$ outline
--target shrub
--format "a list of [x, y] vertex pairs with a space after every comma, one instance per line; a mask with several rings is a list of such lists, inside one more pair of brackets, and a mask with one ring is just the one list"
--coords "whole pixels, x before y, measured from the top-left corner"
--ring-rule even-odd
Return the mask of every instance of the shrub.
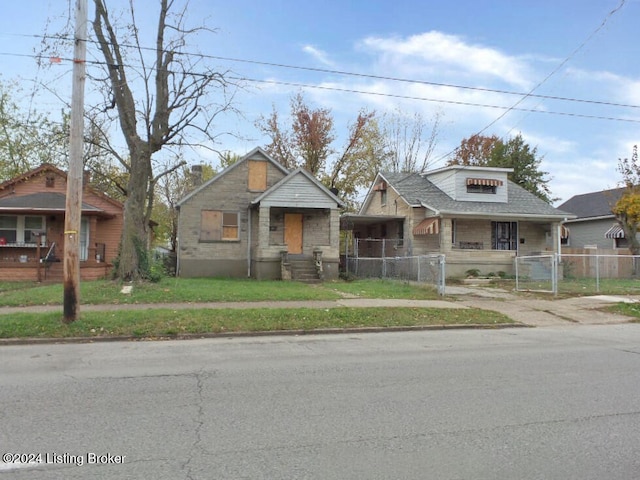
[[465, 273], [467, 277], [475, 278], [480, 276], [480, 270], [478, 269], [470, 269], [465, 272]]

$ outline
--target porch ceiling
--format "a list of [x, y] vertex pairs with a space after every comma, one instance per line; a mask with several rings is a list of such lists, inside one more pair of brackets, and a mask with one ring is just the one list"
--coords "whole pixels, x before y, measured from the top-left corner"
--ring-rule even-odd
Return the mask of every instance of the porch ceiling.
[[350, 230], [357, 226], [367, 226], [369, 225], [386, 223], [392, 221], [405, 220], [404, 216], [374, 215], [343, 214], [340, 219], [340, 229], [345, 230]]

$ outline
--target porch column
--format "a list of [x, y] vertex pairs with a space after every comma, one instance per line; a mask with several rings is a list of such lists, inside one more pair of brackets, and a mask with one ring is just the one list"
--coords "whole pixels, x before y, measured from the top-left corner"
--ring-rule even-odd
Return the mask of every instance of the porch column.
[[257, 243], [256, 259], [262, 258], [265, 254], [265, 251], [269, 244], [269, 240], [270, 232], [269, 234], [270, 222], [270, 207], [264, 207], [260, 205], [258, 213], [258, 231], [254, 233]]
[[551, 235], [552, 251], [555, 253], [561, 253], [560, 240], [560, 230], [561, 226], [560, 222], [555, 222], [551, 224]]
[[329, 252], [325, 252], [325, 256], [335, 257], [339, 257], [340, 253], [340, 213], [338, 209], [333, 209], [329, 211], [330, 225], [330, 242], [331, 248]]
[[452, 235], [452, 218], [441, 218], [440, 239], [440, 252], [446, 255], [452, 251], [452, 241], [451, 243]]
[[89, 233], [88, 237], [87, 254], [87, 261], [91, 262], [95, 262], [97, 253], [96, 249], [97, 227], [97, 217], [92, 215], [89, 219]]

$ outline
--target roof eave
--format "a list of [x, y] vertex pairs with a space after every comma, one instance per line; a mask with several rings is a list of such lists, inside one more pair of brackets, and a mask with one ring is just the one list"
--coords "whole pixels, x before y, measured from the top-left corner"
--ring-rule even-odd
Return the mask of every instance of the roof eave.
[[471, 212], [449, 211], [441, 210], [438, 214], [443, 215], [463, 217], [501, 218], [522, 219], [530, 219], [552, 221], [560, 221], [564, 222], [574, 218], [576, 216], [560, 214], [556, 215], [507, 212], [492, 213], [482, 212]]

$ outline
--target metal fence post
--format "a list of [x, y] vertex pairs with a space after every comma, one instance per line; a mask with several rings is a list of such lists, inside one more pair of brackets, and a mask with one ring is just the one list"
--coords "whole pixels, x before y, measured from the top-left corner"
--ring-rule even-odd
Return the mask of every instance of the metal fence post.
[[596, 292], [600, 293], [598, 292], [600, 291], [599, 284], [600, 284], [599, 259], [600, 258], [598, 254], [596, 253], [595, 257], [596, 263]]
[[515, 271], [515, 282], [516, 280], [515, 286], [515, 290], [518, 291], [519, 291], [519, 273], [518, 256], [514, 257]]
[[558, 253], [554, 253], [552, 257], [552, 267], [551, 271], [552, 281], [552, 291], [554, 296], [557, 296], [558, 292], [559, 264], [558, 257]]
[[441, 296], [445, 296], [445, 282], [446, 284], [445, 275], [446, 270], [445, 265], [446, 259], [445, 255], [439, 255], [439, 261], [440, 267], [438, 283], [438, 289]]

